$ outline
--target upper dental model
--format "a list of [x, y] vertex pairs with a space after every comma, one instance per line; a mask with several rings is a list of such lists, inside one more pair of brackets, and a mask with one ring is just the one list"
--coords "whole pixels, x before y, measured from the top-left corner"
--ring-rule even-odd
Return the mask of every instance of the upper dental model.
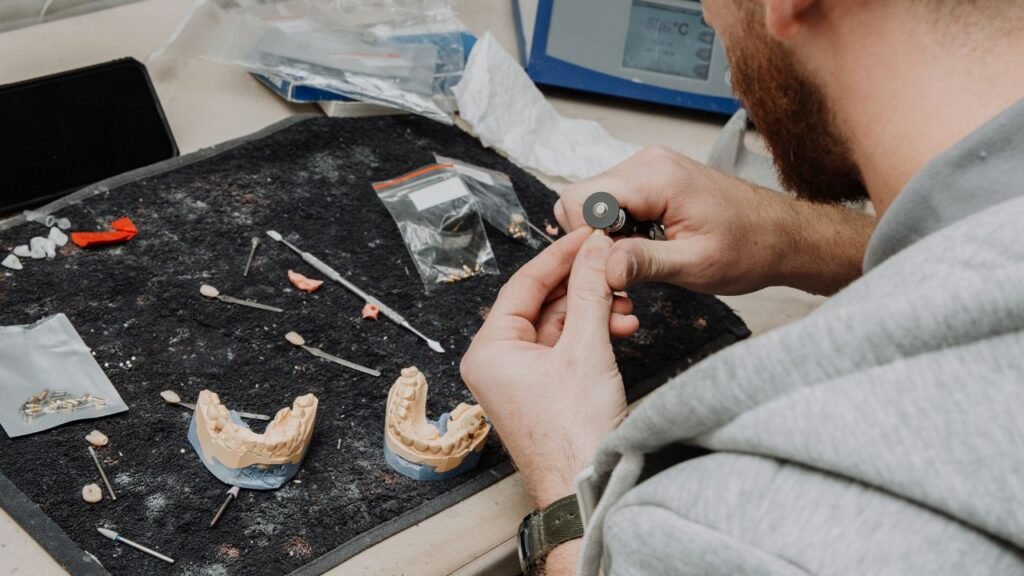
[[282, 408], [262, 434], [255, 433], [242, 421], [237, 412], [222, 405], [217, 394], [205, 390], [200, 392], [188, 434], [190, 441], [206, 467], [224, 483], [250, 489], [276, 489], [288, 482], [296, 473], [306, 453], [314, 429], [318, 400], [313, 394], [297, 397], [291, 408]]
[[461, 403], [450, 413], [445, 413], [436, 421], [426, 420], [425, 406], [428, 387], [425, 376], [414, 366], [404, 369], [390, 390], [386, 408], [385, 437], [385, 459], [397, 472], [417, 480], [438, 480], [452, 477], [476, 467], [491, 427], [480, 406]]

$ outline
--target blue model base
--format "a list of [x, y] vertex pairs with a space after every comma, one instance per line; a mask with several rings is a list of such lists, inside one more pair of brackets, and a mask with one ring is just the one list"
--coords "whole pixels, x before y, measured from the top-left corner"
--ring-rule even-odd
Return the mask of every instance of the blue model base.
[[[480, 452], [472, 452], [468, 454], [461, 464], [451, 470], [441, 473], [436, 472], [434, 468], [426, 465], [411, 462], [395, 454], [390, 450], [385, 441], [384, 448], [385, 460], [396, 472], [418, 481], [435, 481], [449, 479], [474, 469], [478, 465], [480, 458]], [[442, 435], [446, 433], [447, 423], [450, 417], [450, 413], [445, 413], [436, 421], [427, 421], [440, 431]]]
[[[259, 490], [273, 490], [281, 487], [293, 478], [298, 471], [300, 464], [284, 464], [265, 467], [258, 465], [252, 465], [244, 468], [234, 469], [223, 465], [214, 457], [207, 458], [201, 448], [196, 432], [196, 420], [194, 414], [189, 427], [188, 436], [190, 442], [203, 463], [212, 474], [226, 484], [246, 489]], [[236, 412], [232, 410], [229, 414], [235, 423], [247, 427]]]

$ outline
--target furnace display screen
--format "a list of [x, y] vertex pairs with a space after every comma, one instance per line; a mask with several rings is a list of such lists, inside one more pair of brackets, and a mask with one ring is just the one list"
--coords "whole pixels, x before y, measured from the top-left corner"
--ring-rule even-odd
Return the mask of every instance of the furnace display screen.
[[704, 22], [701, 10], [675, 7], [643, 0], [633, 0], [622, 62], [623, 67], [667, 74], [702, 80], [708, 80], [715, 31]]

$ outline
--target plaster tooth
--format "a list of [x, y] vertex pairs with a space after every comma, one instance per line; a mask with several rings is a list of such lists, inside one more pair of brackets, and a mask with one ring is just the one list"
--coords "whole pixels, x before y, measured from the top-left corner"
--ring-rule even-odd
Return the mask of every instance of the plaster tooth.
[[313, 406], [315, 397], [311, 394], [307, 394], [307, 395], [299, 397], [295, 399], [294, 404], [304, 408], [309, 408]]
[[401, 405], [400, 404], [396, 410], [396, 412], [400, 418], [404, 419], [407, 415], [407, 411], [405, 407]]
[[441, 446], [441, 452], [446, 455], [452, 454], [454, 447], [453, 442], [449, 439], [443, 439]]
[[403, 368], [401, 372], [401, 376], [405, 379], [415, 379], [420, 373], [417, 367], [406, 367], [408, 368]]
[[402, 433], [399, 437], [401, 442], [405, 445], [408, 446], [412, 446], [413, 444], [413, 439]]
[[217, 420], [217, 410], [215, 406], [209, 404], [202, 407], [203, 412], [206, 418], [212, 421]]
[[400, 392], [401, 397], [405, 399], [412, 400], [415, 396], [415, 390], [412, 388], [402, 388]]
[[230, 415], [228, 409], [222, 405], [216, 406], [218, 418], [224, 420], [230, 420]]
[[440, 453], [441, 449], [441, 445], [440, 444], [435, 442], [431, 442], [428, 446], [429, 452], [432, 454], [436, 454]]
[[427, 450], [427, 444], [423, 440], [417, 439], [413, 439], [413, 445], [416, 450], [423, 451]]

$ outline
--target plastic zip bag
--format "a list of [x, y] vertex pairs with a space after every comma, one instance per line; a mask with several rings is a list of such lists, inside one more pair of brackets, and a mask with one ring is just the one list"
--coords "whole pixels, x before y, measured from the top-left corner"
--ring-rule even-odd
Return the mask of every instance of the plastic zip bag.
[[374, 190], [396, 222], [428, 293], [443, 284], [449, 284], [481, 274], [498, 274], [499, 270], [475, 201], [462, 179], [451, 164], [433, 164], [387, 181], [373, 183]]
[[435, 160], [440, 164], [451, 164], [454, 170], [461, 176], [477, 203], [482, 216], [492, 226], [511, 238], [524, 243], [535, 249], [543, 248], [543, 243], [538, 233], [531, 229], [528, 217], [517, 196], [510, 178], [506, 174], [443, 156], [434, 153]]
[[466, 61], [463, 46], [465, 29], [454, 15], [449, 0], [369, 0], [362, 2], [311, 0], [197, 0], [169, 42], [151, 56], [196, 57], [243, 68], [276, 81], [284, 80], [332, 92], [343, 96], [410, 111], [450, 125], [454, 103], [450, 88], [459, 80]]
[[[43, 431], [73, 421], [102, 417], [129, 410], [68, 319], [63, 313], [29, 325], [0, 327], [0, 424], [11, 438]], [[82, 398], [87, 396], [96, 401], [72, 408], [60, 405], [60, 399]], [[57, 401], [55, 406], [40, 406], [38, 413], [30, 400], [34, 397]], [[33, 410], [25, 410], [26, 404], [32, 404]]]

